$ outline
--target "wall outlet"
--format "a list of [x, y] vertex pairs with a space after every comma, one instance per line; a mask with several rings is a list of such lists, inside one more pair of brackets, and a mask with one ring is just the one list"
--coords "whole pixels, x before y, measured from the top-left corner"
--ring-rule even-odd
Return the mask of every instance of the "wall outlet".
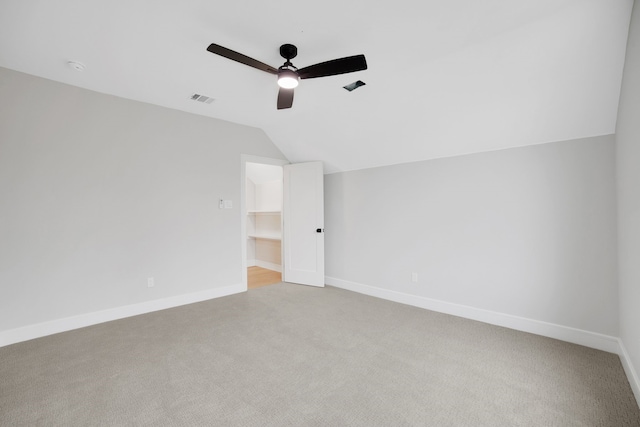
[[417, 272], [413, 272], [411, 275], [411, 281], [414, 282], [418, 282], [418, 274]]
[[150, 288], [155, 286], [154, 278], [153, 277], [149, 277], [147, 280], [147, 286]]

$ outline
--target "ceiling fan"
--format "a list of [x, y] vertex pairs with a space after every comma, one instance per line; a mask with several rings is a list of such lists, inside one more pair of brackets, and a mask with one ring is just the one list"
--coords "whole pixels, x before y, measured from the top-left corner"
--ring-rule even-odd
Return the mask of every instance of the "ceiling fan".
[[284, 64], [278, 68], [273, 67], [242, 54], [216, 44], [210, 44], [207, 50], [210, 52], [255, 68], [278, 76], [279, 92], [277, 102], [277, 109], [284, 109], [291, 108], [293, 102], [294, 88], [298, 85], [299, 79], [308, 79], [343, 74], [367, 69], [365, 55], [357, 55], [328, 61], [298, 69], [289, 61], [297, 56], [297, 47], [291, 44], [283, 44], [280, 48], [280, 55], [286, 60]]

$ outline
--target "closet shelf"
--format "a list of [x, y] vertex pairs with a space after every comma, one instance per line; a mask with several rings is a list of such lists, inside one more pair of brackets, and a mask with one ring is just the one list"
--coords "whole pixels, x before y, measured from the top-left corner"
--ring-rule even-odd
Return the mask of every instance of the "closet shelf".
[[281, 241], [281, 236], [276, 234], [250, 234], [247, 236], [248, 238], [259, 239]]
[[253, 214], [257, 214], [276, 215], [281, 214], [281, 211], [269, 211], [255, 210], [246, 211], [248, 212], [246, 213], [250, 215]]

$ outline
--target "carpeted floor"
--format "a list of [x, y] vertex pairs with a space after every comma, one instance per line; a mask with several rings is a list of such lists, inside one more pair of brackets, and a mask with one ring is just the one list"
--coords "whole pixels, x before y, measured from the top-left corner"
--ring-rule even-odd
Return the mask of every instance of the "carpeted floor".
[[334, 288], [315, 288], [279, 283], [232, 296], [120, 320], [0, 348], [0, 426], [79, 425], [344, 426], [640, 426], [640, 412], [617, 355], [533, 335], [390, 302]]

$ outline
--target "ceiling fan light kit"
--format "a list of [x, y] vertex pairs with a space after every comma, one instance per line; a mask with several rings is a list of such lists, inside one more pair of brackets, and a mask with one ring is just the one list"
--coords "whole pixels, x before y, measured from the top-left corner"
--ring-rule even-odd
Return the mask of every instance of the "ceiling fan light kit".
[[299, 78], [297, 73], [291, 69], [285, 68], [280, 68], [278, 75], [278, 85], [282, 88], [288, 89], [292, 89], [298, 86], [299, 82]]
[[280, 48], [280, 54], [286, 61], [281, 67], [275, 68], [242, 54], [213, 43], [206, 49], [210, 52], [252, 67], [278, 76], [277, 82], [280, 87], [278, 94], [277, 109], [284, 109], [291, 108], [293, 101], [293, 89], [298, 86], [300, 79], [306, 79], [331, 76], [365, 70], [368, 68], [364, 55], [357, 55], [328, 61], [298, 69], [289, 61], [297, 56], [297, 47], [291, 44], [283, 44]]

